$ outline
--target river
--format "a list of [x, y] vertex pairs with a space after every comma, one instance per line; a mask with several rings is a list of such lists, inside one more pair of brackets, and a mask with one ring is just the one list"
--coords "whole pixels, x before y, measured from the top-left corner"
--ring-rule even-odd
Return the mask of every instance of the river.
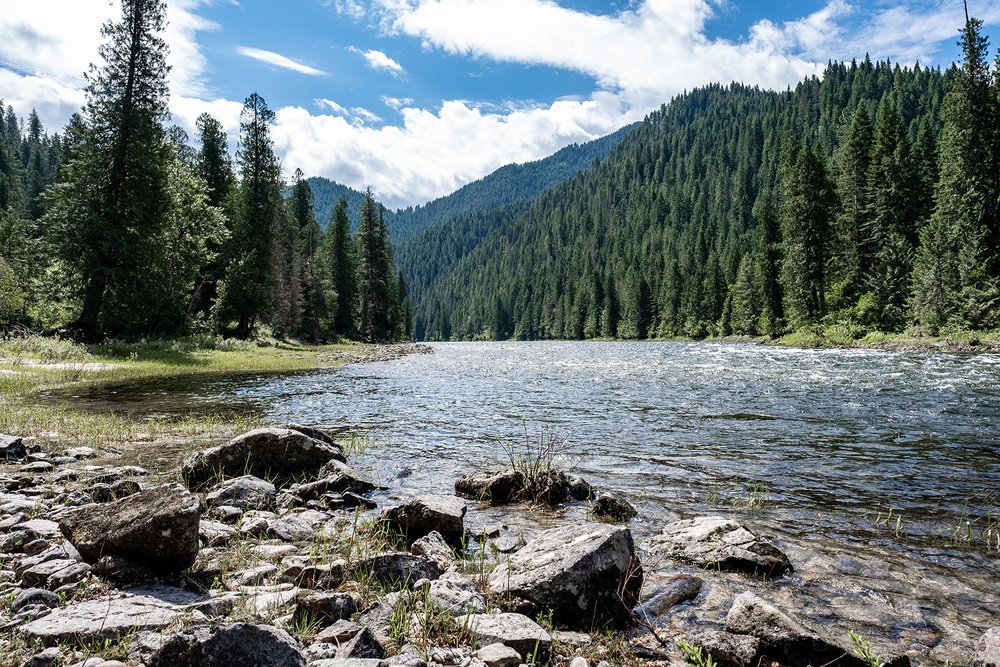
[[[954, 662], [967, 658], [973, 641], [987, 627], [1000, 623], [996, 583], [1000, 559], [1000, 356], [841, 350], [807, 350], [736, 344], [539, 342], [435, 344], [433, 354], [416, 354], [394, 361], [280, 376], [201, 379], [124, 386], [74, 398], [74, 404], [158, 414], [228, 410], [251, 412], [275, 422], [289, 421], [351, 427], [377, 440], [358, 463], [393, 487], [392, 496], [449, 489], [457, 476], [505, 457], [505, 449], [544, 438], [556, 442], [559, 462], [601, 489], [617, 491], [641, 512], [632, 529], [640, 542], [673, 518], [715, 514], [737, 517], [772, 537], [791, 557], [797, 573], [781, 582], [716, 581], [691, 614], [707, 624], [718, 623], [734, 591], [750, 588], [824, 622], [848, 624], [898, 649]], [[529, 511], [513, 521], [526, 532], [564, 517]], [[469, 521], [497, 519], [496, 510], [476, 510]], [[648, 573], [650, 584], [672, 573], [653, 568]], [[565, 511], [580, 519], [580, 507]]]

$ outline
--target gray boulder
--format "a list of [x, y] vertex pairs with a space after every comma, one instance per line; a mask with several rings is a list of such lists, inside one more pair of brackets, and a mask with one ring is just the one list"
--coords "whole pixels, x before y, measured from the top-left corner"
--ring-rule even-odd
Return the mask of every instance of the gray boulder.
[[353, 593], [329, 592], [313, 592], [299, 599], [293, 617], [295, 621], [307, 620], [320, 621], [325, 625], [341, 620], [347, 620], [358, 611], [360, 603], [360, 597]]
[[441, 577], [431, 582], [428, 591], [428, 598], [435, 605], [455, 615], [474, 613], [483, 613], [487, 610], [485, 596], [471, 580], [455, 572], [445, 572]]
[[222, 506], [236, 507], [242, 510], [264, 510], [273, 511], [276, 507], [277, 489], [272, 483], [251, 475], [244, 475], [236, 478], [226, 480], [218, 484], [206, 496], [206, 505], [211, 508]]
[[88, 562], [94, 563], [104, 555], [116, 555], [144, 565], [157, 572], [174, 572], [184, 570], [192, 565], [199, 551], [199, 525], [202, 508], [198, 496], [177, 485], [167, 485], [150, 489], [110, 503], [89, 505], [68, 509], [58, 516], [59, 527], [64, 535]]
[[387, 553], [373, 556], [359, 561], [354, 564], [352, 570], [355, 577], [369, 577], [381, 586], [396, 590], [405, 588], [410, 590], [416, 582], [423, 579], [430, 580], [437, 579], [441, 574], [439, 567], [431, 560], [423, 556], [404, 553]]
[[703, 582], [700, 578], [688, 575], [679, 575], [647, 599], [643, 601], [632, 611], [636, 617], [651, 623], [661, 616], [667, 613], [678, 605], [696, 598], [700, 594]]
[[285, 631], [272, 626], [247, 623], [233, 623], [216, 628], [199, 627], [170, 636], [145, 661], [147, 667], [305, 667], [306, 661], [293, 638]]
[[636, 555], [631, 533], [627, 528], [605, 524], [566, 525], [541, 532], [523, 548], [513, 554], [496, 568], [489, 578], [489, 589], [506, 597], [510, 608], [532, 614], [551, 610], [555, 624], [588, 630], [595, 626], [624, 626], [631, 618], [630, 610], [636, 604], [643, 579], [641, 566]]
[[383, 659], [386, 655], [386, 650], [382, 644], [369, 629], [364, 628], [350, 639], [339, 645], [337, 652], [337, 659]]
[[543, 628], [526, 616], [516, 613], [500, 613], [496, 614], [472, 614], [458, 620], [470, 632], [481, 648], [498, 642], [513, 649], [524, 658], [534, 657], [532, 664], [544, 663], [550, 652], [552, 641], [551, 637]]
[[475, 472], [460, 478], [455, 482], [455, 491], [457, 495], [474, 500], [489, 502], [494, 505], [499, 505], [519, 500], [524, 491], [524, 478], [521, 473], [513, 470], [506, 470], [498, 472]]
[[666, 526], [662, 533], [651, 540], [651, 548], [668, 556], [710, 570], [738, 571], [772, 577], [792, 571], [792, 566], [786, 555], [771, 543], [760, 538], [751, 530], [737, 521], [720, 517], [702, 517], [693, 519], [677, 521]]
[[[514, 649], [501, 643], [495, 643], [481, 647], [474, 655], [488, 667], [518, 667], [522, 664], [521, 659], [522, 656]], [[571, 663], [570, 667], [574, 667]]]
[[720, 667], [757, 667], [756, 660], [759, 654], [760, 640], [753, 636], [732, 634], [724, 631], [706, 630], [686, 636], [685, 640], [694, 646], [699, 647]]
[[447, 544], [442, 536], [436, 531], [431, 531], [430, 533], [413, 542], [410, 548], [410, 552], [416, 555], [421, 555], [430, 559], [436, 563], [441, 571], [449, 569], [457, 560], [455, 553], [451, 547]]
[[[810, 627], [805, 622], [797, 620], [748, 591], [737, 596], [726, 618], [725, 632], [738, 635], [748, 635], [759, 640], [759, 654], [752, 663], [779, 661], [785, 667], [807, 667], [811, 665], [827, 665], [841, 667], [867, 667], [867, 663], [855, 655], [853, 647], [846, 643], [846, 631], [842, 642], [830, 637], [828, 631]], [[908, 656], [903, 655], [884, 662], [886, 667], [909, 667], [910, 663]]]
[[975, 653], [973, 660], [970, 664], [970, 667], [1000, 667], [1000, 627], [995, 627], [987, 630], [976, 644]]
[[245, 475], [274, 480], [278, 486], [283, 486], [293, 479], [302, 477], [315, 479], [323, 465], [332, 460], [346, 461], [341, 448], [314, 439], [298, 431], [289, 429], [261, 428], [238, 436], [225, 444], [198, 452], [187, 458], [180, 471], [188, 487], [194, 490], [202, 490], [219, 480]]
[[439, 533], [447, 543], [454, 547], [461, 546], [464, 530], [464, 518], [467, 508], [466, 504], [460, 499], [454, 496], [421, 496], [405, 504], [385, 510], [380, 514], [380, 520], [392, 530], [402, 535], [409, 544], [433, 532]]

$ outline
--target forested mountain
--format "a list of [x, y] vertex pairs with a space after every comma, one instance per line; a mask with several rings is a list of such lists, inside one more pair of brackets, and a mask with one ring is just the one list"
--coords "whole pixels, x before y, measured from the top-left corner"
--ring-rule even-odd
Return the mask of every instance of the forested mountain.
[[[424, 205], [386, 212], [385, 219], [390, 231], [390, 238], [395, 244], [404, 241], [435, 225], [444, 223], [454, 218], [489, 211], [514, 203], [530, 200], [552, 187], [566, 181], [605, 157], [609, 151], [617, 145], [633, 127], [629, 126], [599, 139], [581, 144], [572, 144], [543, 159], [527, 163], [507, 165], [478, 180], [468, 184], [451, 194], [434, 200]], [[340, 197], [345, 197], [352, 211], [359, 211], [365, 195], [356, 190], [322, 177], [308, 179], [314, 193], [317, 218], [325, 225], [329, 220], [335, 204]], [[357, 215], [352, 221], [355, 229], [361, 222]]]
[[961, 33], [966, 62], [945, 71], [870, 61], [829, 64], [822, 78], [813, 77], [782, 93], [739, 85], [712, 85], [686, 93], [645, 118], [602, 163], [522, 206], [458, 220], [430, 229], [402, 246], [398, 254], [414, 298], [415, 336], [425, 339], [647, 337], [700, 337], [723, 334], [778, 334], [819, 323], [844, 325], [853, 331], [996, 327], [1000, 322], [998, 236], [1000, 75], [992, 80], [980, 22], [973, 19]]
[[[347, 203], [350, 212], [351, 230], [357, 230], [361, 223], [361, 208], [365, 200], [365, 193], [323, 177], [309, 177], [307, 181], [313, 193], [316, 219], [325, 230], [329, 226], [337, 202], [343, 197]], [[392, 221], [395, 214], [389, 210], [385, 210], [385, 219], [391, 231], [393, 226]], [[290, 186], [285, 192], [286, 196], [292, 195]]]

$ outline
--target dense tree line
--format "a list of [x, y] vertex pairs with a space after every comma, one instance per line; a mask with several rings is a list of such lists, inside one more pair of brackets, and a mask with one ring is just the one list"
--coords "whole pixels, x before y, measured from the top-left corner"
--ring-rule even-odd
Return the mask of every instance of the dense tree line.
[[102, 67], [90, 67], [85, 107], [73, 117], [62, 135], [47, 136], [33, 110], [23, 125], [10, 107], [3, 120], [0, 144], [0, 325], [22, 324], [46, 330], [60, 329], [88, 341], [106, 336], [175, 335], [208, 328], [245, 339], [267, 324], [277, 336], [295, 336], [315, 341], [356, 336], [369, 341], [409, 338], [409, 299], [401, 276], [396, 276], [382, 208], [368, 191], [361, 214], [369, 220], [355, 236], [350, 233], [345, 200], [336, 205], [328, 232], [324, 233], [316, 218], [309, 183], [297, 171], [288, 199], [270, 135], [273, 114], [256, 92], [244, 102], [235, 165], [230, 157], [226, 135], [218, 121], [204, 114], [197, 121], [199, 148], [192, 148], [183, 129], [168, 126], [164, 0], [122, 0], [122, 18], [103, 27]]
[[972, 18], [961, 32], [964, 61], [944, 71], [870, 61], [829, 64], [822, 77], [811, 77], [783, 93], [739, 85], [712, 85], [684, 94], [651, 115], [599, 164], [529, 203], [466, 218], [432, 229], [400, 246], [398, 255], [413, 291], [416, 337], [431, 339], [503, 338], [688, 337], [735, 334], [775, 335], [818, 324], [843, 325], [851, 332], [917, 330], [930, 334], [947, 327], [984, 329], [1000, 327], [1000, 60], [991, 70], [981, 22]]

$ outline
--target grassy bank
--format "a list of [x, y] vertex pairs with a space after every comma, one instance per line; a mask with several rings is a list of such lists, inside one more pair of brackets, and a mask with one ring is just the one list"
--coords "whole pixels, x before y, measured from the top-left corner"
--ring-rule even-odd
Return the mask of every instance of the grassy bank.
[[220, 375], [289, 372], [341, 365], [355, 354], [362, 356], [369, 347], [357, 344], [311, 346], [272, 341], [268, 342], [236, 341], [207, 336], [163, 341], [112, 342], [104, 345], [86, 346], [68, 341], [41, 337], [0, 339], [0, 432], [34, 437], [67, 445], [110, 445], [131, 441], [211, 435], [225, 436], [256, 425], [253, 417], [196, 416], [170, 419], [144, 419], [125, 414], [91, 412], [55, 405], [44, 397], [45, 392], [59, 389], [86, 390], [94, 386], [188, 375]]
[[937, 335], [924, 335], [916, 332], [889, 333], [874, 331], [866, 331], [858, 327], [843, 325], [827, 325], [801, 329], [776, 339], [761, 339], [766, 343], [794, 347], [817, 348], [857, 348], [907, 351], [1000, 352], [1000, 331], [967, 331], [961, 330], [941, 332]]

